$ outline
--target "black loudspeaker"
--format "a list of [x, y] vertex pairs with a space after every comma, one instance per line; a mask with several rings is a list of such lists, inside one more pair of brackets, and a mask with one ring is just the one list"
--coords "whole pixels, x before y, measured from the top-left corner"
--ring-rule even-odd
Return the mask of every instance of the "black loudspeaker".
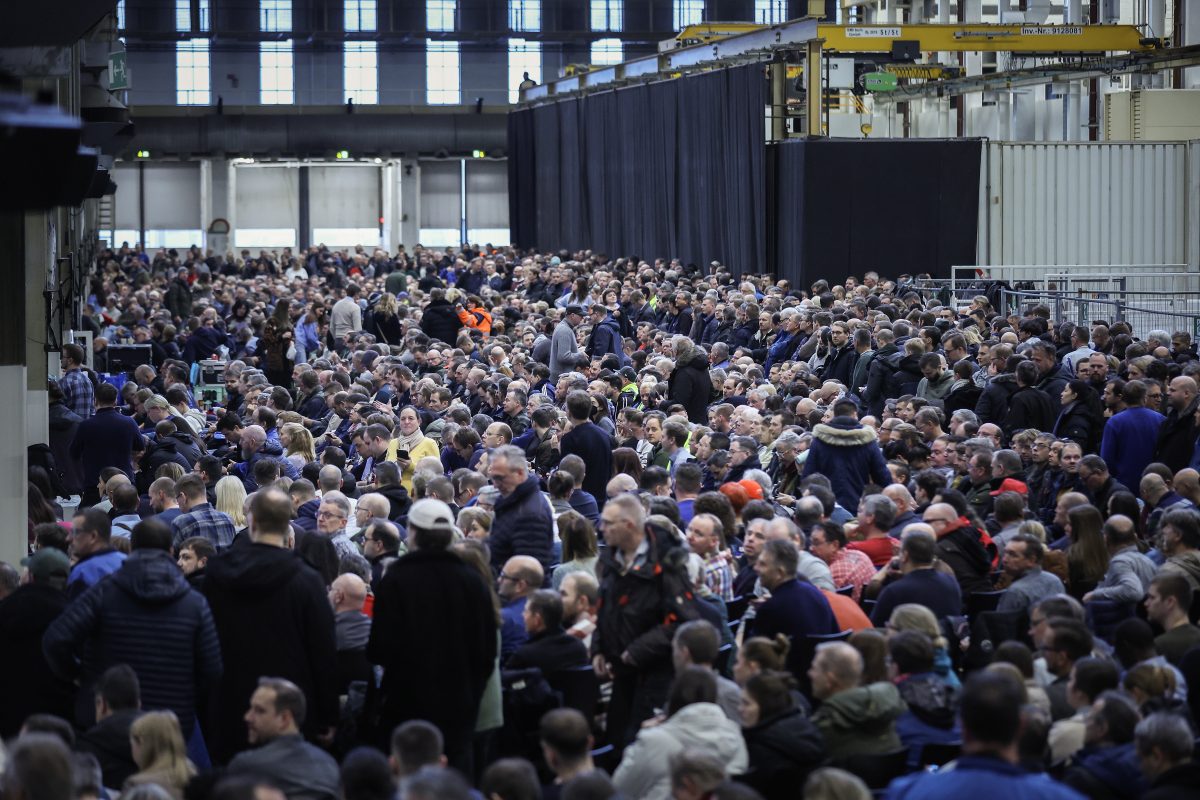
[[898, 62], [909, 63], [915, 62], [920, 56], [919, 42], [915, 40], [895, 40], [892, 44], [892, 50], [891, 54], [893, 59]]
[[0, 194], [0, 210], [32, 210], [52, 208], [56, 206], [79, 206], [87, 193], [97, 173], [98, 151], [81, 146], [81, 122], [55, 106], [39, 104], [22, 95], [2, 94], [0, 98], [0, 157], [6, 165], [9, 184], [21, 189]]

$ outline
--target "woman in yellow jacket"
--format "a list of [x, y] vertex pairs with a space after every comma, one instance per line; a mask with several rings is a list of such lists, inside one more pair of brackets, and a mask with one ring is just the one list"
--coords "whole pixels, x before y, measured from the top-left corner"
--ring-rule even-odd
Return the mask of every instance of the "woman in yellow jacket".
[[[401, 483], [408, 492], [413, 492], [412, 479], [416, 464], [423, 458], [431, 456], [438, 457], [440, 452], [437, 443], [424, 435], [421, 429], [419, 416], [415, 408], [409, 406], [400, 411], [399, 424], [395, 439], [391, 441], [385, 460], [396, 461], [401, 468]], [[396, 457], [398, 451], [407, 451], [409, 457], [407, 462]]]
[[492, 314], [484, 308], [481, 298], [471, 294], [466, 299], [467, 307], [465, 311], [461, 305], [456, 306], [457, 313], [460, 321], [464, 326], [479, 330], [485, 339], [489, 337], [492, 329]]

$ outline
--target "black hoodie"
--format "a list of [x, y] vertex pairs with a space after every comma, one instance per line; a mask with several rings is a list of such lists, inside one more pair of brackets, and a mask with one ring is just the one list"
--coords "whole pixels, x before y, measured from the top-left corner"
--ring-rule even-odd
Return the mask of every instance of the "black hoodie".
[[306, 694], [308, 710], [304, 728], [306, 733], [320, 732], [336, 724], [338, 713], [335, 625], [322, 578], [293, 551], [261, 543], [253, 543], [209, 558], [203, 590], [209, 601], [227, 668], [218, 686], [206, 735], [215, 762], [224, 763], [247, 746], [246, 731], [242, 717], [260, 676], [282, 677], [292, 681]]

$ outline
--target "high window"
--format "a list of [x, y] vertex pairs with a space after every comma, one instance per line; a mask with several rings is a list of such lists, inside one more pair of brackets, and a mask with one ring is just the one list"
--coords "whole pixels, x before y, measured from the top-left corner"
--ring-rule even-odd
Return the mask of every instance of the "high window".
[[522, 39], [510, 39], [508, 57], [509, 76], [508, 80], [509, 92], [509, 103], [515, 103], [519, 101], [519, 86], [526, 74], [537, 83], [542, 83], [542, 52], [541, 43]]
[[541, 30], [541, 0], [509, 0], [509, 27], [512, 31], [529, 32], [537, 32]]
[[290, 40], [279, 42], [260, 42], [260, 104], [291, 104], [295, 103], [294, 82], [294, 62], [292, 44]]
[[427, 0], [426, 11], [427, 30], [433, 32], [450, 32], [455, 30], [456, 0]]
[[703, 22], [705, 0], [674, 0], [674, 26], [677, 31], [687, 26]]
[[290, 32], [292, 28], [292, 0], [260, 0], [259, 6], [260, 10], [260, 30], [267, 32]]
[[755, 21], [760, 24], [766, 24], [770, 25], [782, 23], [788, 19], [786, 0], [755, 0]]
[[591, 43], [590, 62], [594, 65], [608, 65], [620, 63], [623, 59], [623, 48], [621, 40], [616, 38], [604, 38]]
[[427, 104], [457, 104], [461, 103], [459, 44], [454, 42], [427, 40], [426, 53], [427, 86], [426, 99]]
[[176, 74], [177, 104], [182, 105], [207, 105], [211, 103], [209, 41], [205, 39], [193, 39], [176, 42]]
[[344, 83], [346, 99], [352, 100], [357, 104], [378, 104], [378, 71], [377, 46], [375, 42], [347, 42], [345, 46], [344, 61]]
[[591, 0], [590, 7], [590, 28], [594, 31], [621, 31], [623, 27], [623, 0]]
[[377, 30], [377, 0], [344, 0], [344, 28], [346, 32], [373, 32]]

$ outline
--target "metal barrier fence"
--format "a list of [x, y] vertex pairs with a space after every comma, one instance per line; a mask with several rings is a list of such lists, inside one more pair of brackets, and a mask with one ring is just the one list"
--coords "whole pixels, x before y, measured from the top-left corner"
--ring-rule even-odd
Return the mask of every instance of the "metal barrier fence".
[[1144, 338], [1148, 331], [1159, 329], [1171, 332], [1182, 330], [1187, 331], [1195, 338], [1200, 338], [1200, 292], [1189, 292], [1170, 295], [1134, 292], [1128, 293], [1111, 293], [1100, 291], [1077, 290], [1073, 292], [1002, 289], [1002, 307], [1006, 313], [1021, 314], [1033, 305], [1045, 305], [1050, 308], [1051, 320], [1057, 323], [1068, 321], [1087, 326], [1096, 321], [1114, 322], [1123, 321], [1130, 325], [1136, 338]]
[[976, 284], [982, 281], [1004, 281], [1015, 289], [1068, 291], [1078, 288], [1107, 288], [1114, 290], [1172, 292], [1194, 290], [1200, 277], [1182, 264], [1127, 264], [1115, 265], [1092, 264], [1088, 265], [972, 265], [952, 267], [950, 289], [955, 292], [960, 285]]

